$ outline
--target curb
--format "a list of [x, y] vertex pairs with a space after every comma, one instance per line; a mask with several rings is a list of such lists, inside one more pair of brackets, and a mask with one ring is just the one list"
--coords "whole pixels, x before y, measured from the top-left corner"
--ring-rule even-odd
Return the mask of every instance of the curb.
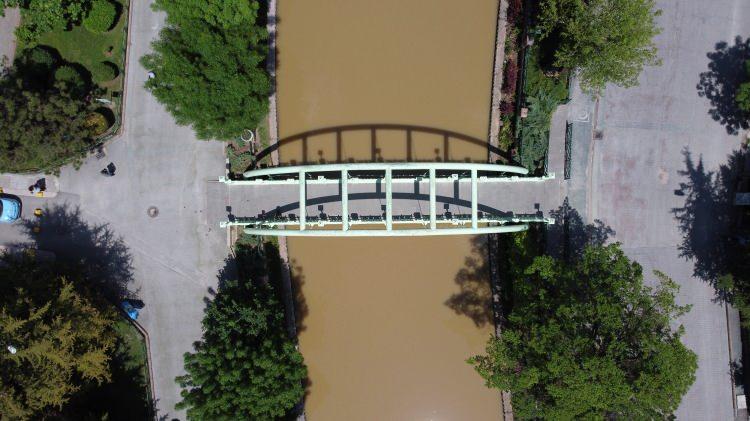
[[156, 419], [156, 414], [155, 405], [157, 401], [154, 386], [154, 382], [153, 367], [151, 353], [150, 338], [146, 329], [135, 320], [131, 319], [125, 311], [119, 306], [115, 305], [120, 315], [126, 319], [131, 325], [135, 327], [144, 338], [144, 344], [146, 348], [146, 352], [147, 368], [149, 380], [149, 389], [151, 401], [150, 403], [154, 410], [154, 419]]

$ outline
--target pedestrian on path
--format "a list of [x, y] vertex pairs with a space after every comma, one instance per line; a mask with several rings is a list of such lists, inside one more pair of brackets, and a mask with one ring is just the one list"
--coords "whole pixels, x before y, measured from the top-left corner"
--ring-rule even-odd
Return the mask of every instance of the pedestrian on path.
[[101, 174], [106, 176], [110, 176], [110, 177], [115, 175], [116, 167], [111, 161], [105, 168], [101, 170]]

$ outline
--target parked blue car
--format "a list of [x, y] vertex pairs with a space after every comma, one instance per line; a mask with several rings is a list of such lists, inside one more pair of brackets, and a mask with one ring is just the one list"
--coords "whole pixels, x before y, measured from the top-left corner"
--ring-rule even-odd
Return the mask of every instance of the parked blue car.
[[0, 223], [11, 223], [15, 221], [20, 218], [21, 212], [21, 202], [17, 199], [11, 197], [3, 196], [0, 199]]

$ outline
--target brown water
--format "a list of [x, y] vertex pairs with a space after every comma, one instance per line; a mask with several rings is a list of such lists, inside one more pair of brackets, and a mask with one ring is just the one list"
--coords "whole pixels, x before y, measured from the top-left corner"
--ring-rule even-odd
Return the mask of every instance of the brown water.
[[[321, 162], [359, 160], [486, 160], [488, 123], [497, 0], [450, 1], [446, 0], [284, 0], [279, 2], [278, 75], [279, 124], [282, 162]], [[483, 386], [483, 381], [464, 360], [482, 351], [492, 331], [489, 313], [489, 294], [481, 246], [472, 247], [479, 240], [467, 237], [436, 238], [290, 239], [289, 247], [302, 300], [300, 346], [310, 371], [310, 386], [305, 409], [310, 420], [479, 420], [500, 418], [499, 394]], [[304, 136], [295, 135], [320, 128], [319, 132]], [[341, 130], [328, 128], [346, 125], [359, 125]]]

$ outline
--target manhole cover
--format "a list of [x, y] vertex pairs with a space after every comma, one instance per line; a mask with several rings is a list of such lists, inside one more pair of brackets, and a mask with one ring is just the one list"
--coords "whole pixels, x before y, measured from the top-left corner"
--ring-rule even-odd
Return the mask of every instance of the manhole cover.
[[153, 218], [157, 217], [159, 213], [159, 209], [157, 208], [158, 207], [152, 206], [148, 208], [147, 213], [149, 217]]

